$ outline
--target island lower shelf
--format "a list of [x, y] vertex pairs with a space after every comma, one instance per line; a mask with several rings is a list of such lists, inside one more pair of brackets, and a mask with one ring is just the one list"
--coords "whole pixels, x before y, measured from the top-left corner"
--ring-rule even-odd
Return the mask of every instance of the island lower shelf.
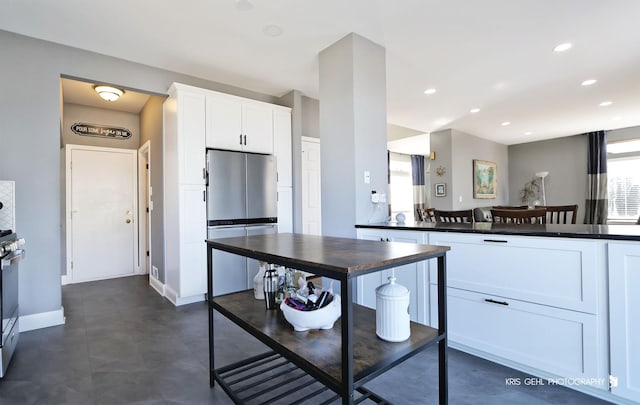
[[[266, 310], [263, 301], [254, 299], [252, 290], [214, 297], [211, 301], [211, 306], [222, 314], [296, 365], [329, 386], [337, 389], [342, 383], [342, 369], [341, 328], [339, 320], [331, 330], [312, 330], [305, 332], [295, 332], [280, 310]], [[376, 328], [375, 311], [353, 303], [353, 366], [355, 387], [360, 385], [390, 368], [442, 339], [443, 335], [438, 335], [438, 330], [421, 324], [411, 322], [411, 337], [403, 342], [395, 343], [387, 342], [377, 337]]]

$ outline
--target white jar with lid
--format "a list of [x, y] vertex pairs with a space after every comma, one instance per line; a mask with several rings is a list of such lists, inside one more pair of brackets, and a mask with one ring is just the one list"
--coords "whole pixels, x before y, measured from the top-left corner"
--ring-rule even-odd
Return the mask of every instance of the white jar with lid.
[[392, 276], [388, 278], [389, 282], [376, 288], [376, 333], [378, 337], [386, 341], [393, 342], [401, 342], [407, 340], [410, 335], [410, 320], [409, 311], [410, 291], [404, 286], [395, 283], [396, 278]]

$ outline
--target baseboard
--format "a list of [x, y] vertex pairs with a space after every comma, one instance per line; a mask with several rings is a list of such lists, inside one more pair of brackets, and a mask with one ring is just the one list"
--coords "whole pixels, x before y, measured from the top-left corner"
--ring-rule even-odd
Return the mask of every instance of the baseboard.
[[152, 288], [157, 291], [160, 295], [164, 297], [165, 295], [165, 285], [157, 279], [151, 275], [149, 275], [149, 283]]
[[65, 285], [69, 284], [68, 276], [66, 274], [61, 276], [61, 285]]
[[25, 315], [20, 315], [20, 332], [24, 332], [32, 330], [61, 325], [65, 324], [64, 307], [60, 307], [60, 309], [52, 311]]
[[178, 306], [190, 304], [198, 302], [204, 302], [204, 294], [199, 294], [191, 296], [183, 297], [178, 297], [178, 294], [169, 286], [165, 284], [165, 296], [174, 306]]

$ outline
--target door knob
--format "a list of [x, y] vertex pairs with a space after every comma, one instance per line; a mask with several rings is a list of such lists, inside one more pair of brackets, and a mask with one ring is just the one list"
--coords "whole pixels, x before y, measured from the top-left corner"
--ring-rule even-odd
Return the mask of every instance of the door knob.
[[126, 222], [128, 224], [132, 222], [131, 219], [126, 219], [125, 223]]

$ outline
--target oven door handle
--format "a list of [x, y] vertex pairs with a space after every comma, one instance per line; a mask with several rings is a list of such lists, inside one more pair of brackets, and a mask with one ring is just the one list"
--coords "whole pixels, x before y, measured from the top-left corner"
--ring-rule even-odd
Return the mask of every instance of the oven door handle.
[[3, 269], [12, 265], [19, 262], [24, 257], [26, 253], [24, 249], [18, 249], [1, 259], [1, 268]]

